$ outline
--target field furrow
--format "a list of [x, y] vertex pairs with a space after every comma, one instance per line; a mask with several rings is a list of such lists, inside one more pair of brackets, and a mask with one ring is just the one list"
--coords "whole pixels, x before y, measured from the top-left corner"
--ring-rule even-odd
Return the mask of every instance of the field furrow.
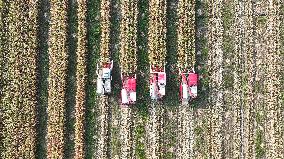
[[232, 71], [234, 58], [234, 41], [233, 37], [234, 31], [234, 25], [235, 5], [234, 0], [225, 0], [224, 5], [222, 9], [222, 19], [224, 28], [223, 49], [224, 53], [223, 58], [224, 58], [223, 65], [223, 73], [224, 103], [224, 123], [225, 123], [223, 128], [224, 132], [224, 143], [223, 141], [224, 148], [223, 152], [224, 156], [222, 157], [227, 158], [233, 158], [233, 135], [235, 127], [233, 125], [233, 114], [236, 113], [232, 111], [233, 107], [233, 91], [234, 93], [233, 86], [233, 76]]
[[77, 56], [76, 77], [76, 95], [75, 116], [75, 154], [74, 158], [79, 159], [84, 158], [85, 154], [84, 138], [84, 134], [85, 130], [84, 131], [85, 115], [85, 106], [86, 94], [85, 90], [86, 78], [86, 56], [87, 52], [86, 47], [86, 38], [87, 34], [86, 25], [86, 14], [87, 10], [86, 6], [86, 2], [85, 0], [81, 0], [79, 1], [78, 2], [78, 33], [77, 52]]
[[49, 52], [49, 68], [48, 91], [48, 106], [47, 111], [48, 115], [47, 126], [47, 158], [63, 158], [64, 142], [64, 120], [65, 109], [66, 101], [65, 103], [66, 85], [67, 59], [67, 46], [66, 42], [67, 34], [67, 1], [52, 0], [50, 3], [50, 19], [49, 38], [48, 42], [49, 46], [48, 50]]

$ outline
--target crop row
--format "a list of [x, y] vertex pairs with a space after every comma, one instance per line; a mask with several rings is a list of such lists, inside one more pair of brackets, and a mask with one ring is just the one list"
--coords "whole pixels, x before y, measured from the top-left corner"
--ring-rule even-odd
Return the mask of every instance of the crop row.
[[191, 68], [193, 68], [195, 64], [195, 2], [191, 0], [182, 0], [178, 2], [178, 7], [177, 11], [178, 15], [178, 27], [177, 31], [178, 39], [177, 38], [178, 44], [178, 64], [179, 68], [183, 70]]
[[78, 29], [77, 56], [76, 78], [76, 94], [75, 117], [75, 154], [74, 158], [79, 159], [84, 158], [85, 155], [84, 150], [84, 134], [85, 108], [85, 102], [86, 94], [85, 90], [86, 78], [86, 52], [87, 54], [86, 45], [86, 38], [87, 34], [86, 29], [86, 14], [87, 10], [86, 5], [86, 0], [79, 0], [78, 3], [78, 9], [77, 13], [78, 17]]
[[100, 64], [107, 62], [110, 62], [110, 0], [103, 0], [101, 1], [100, 16], [101, 31], [100, 48]]
[[0, 153], [2, 158], [35, 158], [35, 113], [36, 103], [35, 99], [36, 95], [36, 50], [37, 16], [37, 1], [33, 1], [26, 3], [19, 1], [14, 1], [10, 2], [5, 2], [5, 7], [10, 6], [8, 14], [4, 21], [6, 26], [4, 34], [7, 46], [2, 48], [4, 52], [3, 58], [8, 60], [4, 60], [5, 64], [4, 76], [9, 82], [4, 85], [2, 89], [3, 93], [3, 99], [1, 96], [1, 111], [3, 111], [3, 132], [2, 130], [4, 151]]
[[128, 0], [123, 0], [121, 3], [121, 12], [120, 33], [120, 62], [121, 72], [125, 74], [128, 74], [135, 73], [137, 68], [137, 43], [136, 45], [137, 37], [137, 17], [138, 15], [137, 0], [132, 1]]
[[64, 119], [66, 101], [65, 103], [66, 92], [66, 82], [67, 60], [67, 46], [66, 41], [67, 35], [66, 31], [67, 17], [67, 1], [55, 0], [50, 0], [50, 17], [49, 40], [48, 42], [49, 46], [48, 50], [49, 54], [49, 68], [48, 91], [48, 106], [47, 111], [48, 115], [47, 128], [47, 158], [63, 158], [64, 142]]
[[148, 38], [148, 49], [150, 65], [161, 67], [164, 67], [165, 60], [166, 54], [166, 4], [166, 0], [150, 0], [149, 3], [149, 17]]

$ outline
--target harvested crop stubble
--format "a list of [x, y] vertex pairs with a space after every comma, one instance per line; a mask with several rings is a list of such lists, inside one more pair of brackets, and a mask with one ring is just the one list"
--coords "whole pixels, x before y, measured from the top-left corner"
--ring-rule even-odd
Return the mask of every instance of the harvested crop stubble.
[[9, 83], [3, 86], [3, 98], [1, 98], [1, 111], [3, 111], [3, 123], [4, 129], [2, 133], [4, 138], [3, 143], [4, 149], [1, 153], [1, 158], [35, 158], [35, 115], [36, 99], [35, 101], [36, 93], [36, 55], [37, 11], [37, 1], [30, 1], [26, 3], [19, 1], [6, 2], [6, 5], [10, 5], [8, 16], [4, 23], [9, 26], [8, 27], [5, 34], [8, 41], [7, 46], [3, 50], [7, 59], [5, 75]]
[[136, 72], [137, 68], [137, 43], [136, 45], [137, 37], [137, 17], [138, 13], [137, 4], [138, 0], [123, 0], [121, 3], [121, 13], [120, 34], [120, 64], [121, 72], [125, 74], [131, 74]]
[[255, 147], [256, 158], [259, 158], [264, 157], [265, 153], [264, 127], [265, 127], [265, 100], [264, 93], [265, 95], [264, 81], [265, 77], [266, 79], [265, 66], [266, 68], [265, 63], [267, 51], [266, 38], [264, 38], [264, 37], [266, 30], [266, 25], [268, 24], [259, 21], [259, 18], [263, 18], [261, 17], [255, 17], [255, 34], [254, 38], [255, 42], [255, 61], [255, 81], [254, 88], [256, 109], [255, 110], [256, 114], [255, 119], [256, 122]]
[[121, 117], [120, 128], [120, 133], [121, 149], [120, 158], [133, 158], [131, 149], [133, 145], [132, 142], [133, 142], [131, 136], [132, 130], [131, 132], [132, 116], [132, 109], [130, 108], [121, 108], [121, 114], [120, 112]]
[[48, 95], [48, 106], [47, 111], [48, 115], [47, 126], [47, 158], [63, 158], [64, 142], [64, 121], [65, 107], [66, 103], [65, 100], [66, 82], [67, 60], [67, 46], [66, 41], [67, 35], [66, 31], [67, 17], [67, 0], [50, 0], [50, 18], [49, 39], [48, 43], [49, 45], [48, 52], [49, 50], [49, 62]]
[[209, 118], [211, 113], [209, 109], [197, 109], [197, 110], [193, 115], [193, 119], [194, 124], [193, 125], [194, 132], [193, 153], [193, 158], [199, 159], [210, 158], [210, 120]]
[[253, 46], [254, 48], [253, 39], [254, 39], [253, 34], [253, 30], [254, 26], [253, 21], [253, 5], [251, 1], [246, 1], [248, 2], [244, 2], [244, 6], [246, 9], [242, 11], [245, 16], [241, 17], [244, 22], [242, 26], [243, 30], [242, 45], [242, 49], [241, 51], [243, 55], [242, 60], [243, 60], [242, 65], [242, 85], [243, 97], [244, 95], [243, 102], [243, 106], [242, 110], [243, 116], [243, 144], [242, 149], [243, 147], [243, 154], [244, 158], [255, 158], [255, 138], [254, 134], [256, 134], [255, 129], [255, 99], [254, 101], [255, 95], [253, 85], [255, 82], [254, 74], [255, 70], [254, 65], [255, 67], [254, 60], [254, 53]]
[[84, 133], [85, 109], [86, 91], [85, 93], [86, 75], [86, 52], [87, 54], [86, 45], [86, 38], [87, 34], [86, 27], [86, 14], [87, 10], [86, 5], [86, 0], [79, 0], [78, 3], [78, 33], [77, 54], [77, 58], [76, 79], [76, 87], [77, 85], [76, 91], [76, 95], [75, 116], [75, 154], [74, 158], [80, 159], [85, 157], [84, 149]]
[[276, 1], [269, 0], [268, 13], [268, 20], [266, 45], [268, 46], [267, 51], [265, 65], [266, 63], [266, 78], [264, 84], [265, 91], [266, 114], [267, 112], [265, 138], [267, 143], [266, 158], [283, 158], [283, 140], [281, 137], [281, 131], [280, 127], [281, 123], [281, 80], [281, 75], [282, 65], [280, 47], [280, 18], [279, 14], [280, 2]]
[[210, 154], [210, 158], [222, 158], [222, 153], [223, 131], [222, 132], [223, 119], [222, 117], [224, 113], [223, 106], [224, 106], [223, 101], [223, 92], [222, 88], [223, 82], [223, 49], [223, 29], [222, 14], [223, 0], [218, 0], [216, 1], [212, 1], [209, 4], [210, 12], [209, 21], [208, 40], [209, 44], [208, 61], [208, 67], [210, 74], [210, 80], [209, 85], [210, 89], [210, 95], [209, 100], [211, 104], [211, 121], [210, 119], [211, 125], [211, 138], [210, 143], [211, 149]]
[[185, 70], [194, 68], [195, 62], [195, 1], [191, 0], [180, 0], [178, 3], [178, 27], [177, 31], [178, 37], [178, 65], [180, 69], [185, 71]]
[[108, 117], [109, 107], [108, 98], [107, 96], [103, 96], [98, 98], [98, 110], [99, 108], [97, 123], [98, 139], [97, 143], [96, 158], [108, 158], [107, 154], [107, 150], [108, 132]]
[[100, 64], [108, 62], [110, 62], [110, 26], [110, 0], [101, 0], [100, 18], [101, 32], [100, 50]]
[[149, 109], [149, 111], [150, 115], [149, 120], [146, 126], [146, 134], [148, 142], [147, 143], [147, 153], [146, 151], [147, 158], [155, 159], [160, 158], [160, 133], [162, 120], [161, 122], [161, 116], [163, 109], [161, 105], [159, 104], [152, 103]]
[[166, 0], [150, 0], [149, 5], [149, 18], [148, 39], [148, 43], [149, 57], [150, 65], [152, 65], [160, 67], [164, 67], [164, 65], [166, 54], [166, 40], [165, 42], [166, 36]]
[[179, 128], [178, 135], [178, 142], [179, 142], [178, 152], [177, 154], [178, 158], [194, 158], [193, 150], [194, 140], [194, 125], [193, 119], [194, 121], [193, 114], [193, 109], [188, 107], [188, 106], [183, 105], [181, 106], [180, 106], [178, 114], [178, 130]]
[[224, 48], [223, 49], [225, 53], [224, 56], [223, 70], [224, 86], [224, 108], [225, 112], [224, 117], [224, 123], [226, 123], [223, 128], [224, 130], [224, 151], [223, 149], [224, 154], [223, 158], [233, 158], [233, 134], [235, 127], [232, 122], [233, 116], [235, 113], [233, 110], [233, 91], [234, 93], [233, 86], [233, 74], [232, 74], [234, 51], [234, 39], [232, 35], [234, 34], [234, 20], [235, 10], [234, 12], [235, 5], [234, 0], [226, 0], [225, 2], [224, 0], [224, 5], [222, 13], [223, 17], [222, 17], [224, 28], [224, 39], [223, 44]]
[[241, 83], [242, 78], [241, 76], [242, 72], [241, 67], [242, 69], [242, 61], [241, 61], [243, 56], [242, 45], [243, 33], [244, 31], [242, 26], [244, 25], [244, 21], [242, 17], [243, 13], [243, 8], [244, 2], [238, 2], [234, 1], [235, 3], [235, 9], [234, 26], [234, 30], [235, 34], [234, 39], [234, 50], [235, 54], [234, 54], [232, 63], [233, 65], [233, 89], [232, 112], [234, 112], [232, 115], [233, 136], [233, 140], [232, 147], [233, 155], [232, 153], [233, 158], [241, 158], [242, 155], [243, 157], [242, 142], [242, 131], [243, 129], [241, 123], [242, 123], [241, 112], [242, 112], [241, 108], [243, 96], [242, 94]]

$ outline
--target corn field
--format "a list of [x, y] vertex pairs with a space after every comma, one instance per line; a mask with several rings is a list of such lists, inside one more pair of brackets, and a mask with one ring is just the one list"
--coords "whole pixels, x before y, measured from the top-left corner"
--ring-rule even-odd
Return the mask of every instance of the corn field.
[[[284, 21], [284, 0], [250, 1], [224, 0], [62, 0], [0, 0], [0, 158], [6, 159], [29, 158], [56, 158], [106, 158], [113, 159], [144, 158], [155, 159], [190, 158], [194, 159], [213, 158], [284, 158]], [[150, 71], [152, 67], [165, 68], [167, 79], [166, 94], [161, 100], [155, 101], [150, 99]], [[181, 72], [190, 72], [191, 70], [198, 74], [198, 96], [186, 105], [181, 103]], [[121, 92], [123, 77], [135, 77], [137, 81], [136, 89], [137, 101], [132, 105], [122, 105]], [[98, 69], [110, 63], [114, 65], [111, 71], [111, 93], [101, 95], [97, 92], [99, 74]]]

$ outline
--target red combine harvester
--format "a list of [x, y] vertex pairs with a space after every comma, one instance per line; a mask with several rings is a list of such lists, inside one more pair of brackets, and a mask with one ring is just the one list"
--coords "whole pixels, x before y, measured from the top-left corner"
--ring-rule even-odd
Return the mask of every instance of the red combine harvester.
[[159, 100], [164, 96], [165, 96], [166, 77], [165, 67], [162, 68], [150, 66], [150, 93], [151, 99], [156, 101]]
[[121, 73], [122, 84], [123, 84], [121, 92], [121, 101], [122, 103], [120, 104], [124, 105], [135, 104], [136, 102], [136, 74], [131, 76], [125, 76], [122, 74]]
[[197, 97], [197, 90], [198, 80], [198, 76], [195, 72], [194, 70], [191, 72], [189, 72], [185, 73], [180, 71], [181, 77], [180, 91], [180, 95], [181, 101], [183, 105], [187, 105], [189, 101]]
[[97, 72], [96, 70], [97, 76], [97, 88], [96, 93], [99, 95], [106, 95], [111, 93], [111, 82], [112, 78], [111, 73], [113, 66], [113, 61], [110, 61], [112, 62], [102, 64], [102, 68], [100, 68], [97, 64]]

